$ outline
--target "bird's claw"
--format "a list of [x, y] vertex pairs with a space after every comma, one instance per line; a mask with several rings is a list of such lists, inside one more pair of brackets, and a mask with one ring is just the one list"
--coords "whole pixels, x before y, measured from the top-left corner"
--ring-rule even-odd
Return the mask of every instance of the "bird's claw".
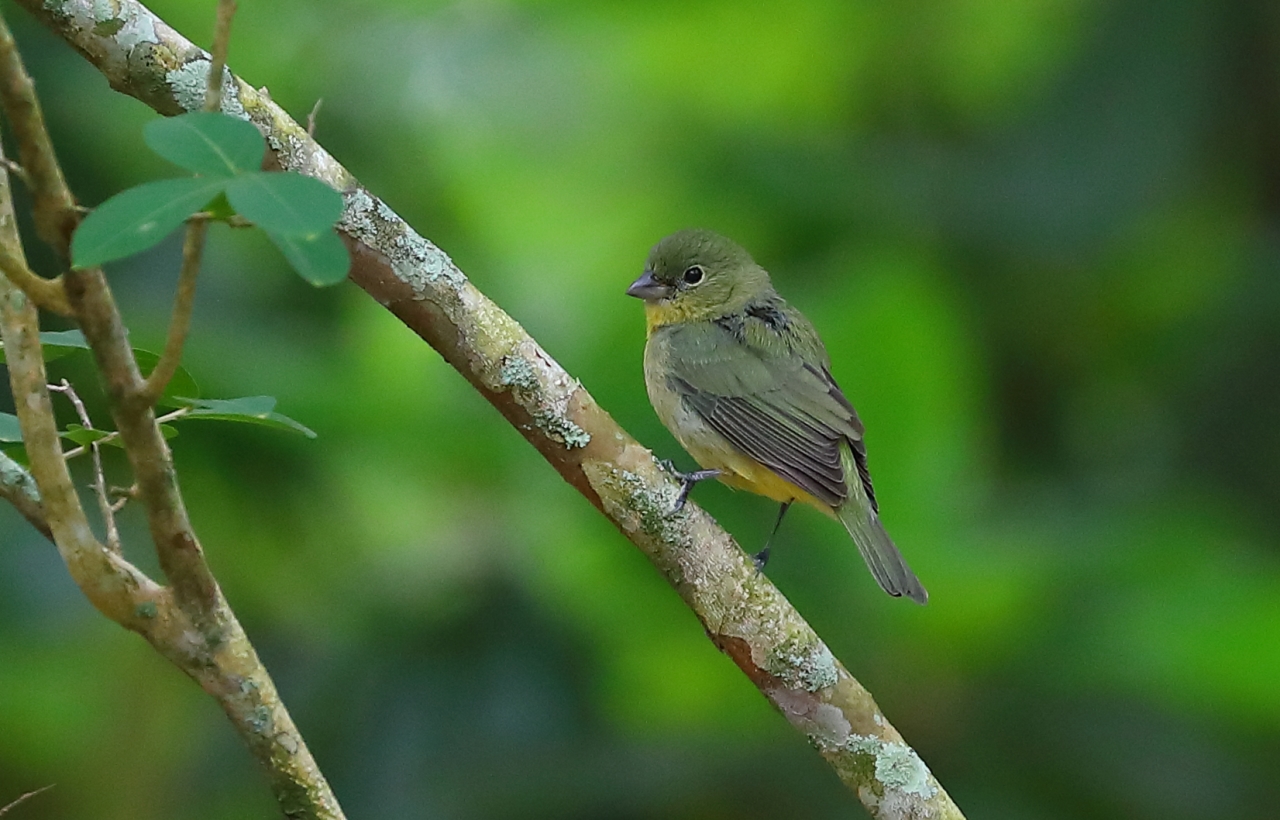
[[702, 481], [720, 476], [721, 471], [713, 469], [707, 470], [701, 470], [685, 473], [677, 469], [672, 461], [664, 459], [659, 461], [660, 466], [669, 472], [681, 482], [682, 486], [673, 506], [672, 513], [682, 510], [694, 485]]
[[770, 547], [768, 546], [752, 556], [752, 561], [757, 570], [758, 571], [763, 572], [770, 556]]

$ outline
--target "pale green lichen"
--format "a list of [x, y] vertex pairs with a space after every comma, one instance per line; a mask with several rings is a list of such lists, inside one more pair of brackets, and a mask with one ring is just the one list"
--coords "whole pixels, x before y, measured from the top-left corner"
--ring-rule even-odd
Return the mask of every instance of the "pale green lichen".
[[586, 430], [575, 424], [564, 419], [564, 427], [558, 431], [560, 436], [567, 448], [571, 449], [576, 448], [584, 448], [591, 442], [591, 436]]
[[811, 632], [806, 638], [794, 637], [775, 646], [767, 660], [766, 667], [769, 672], [792, 688], [798, 686], [811, 693], [836, 684], [839, 678], [836, 658]]
[[[144, 43], [155, 44], [160, 42], [155, 30], [154, 20], [147, 10], [136, 7], [130, 7], [127, 11], [123, 11], [117, 19], [122, 23], [118, 28], [114, 36], [115, 42], [127, 52]], [[99, 25], [110, 25], [107, 19], [97, 17], [99, 10], [96, 4], [94, 12]]]
[[551, 438], [564, 444], [568, 449], [581, 448], [588, 445], [592, 437], [588, 432], [566, 417], [567, 398], [574, 388], [570, 388], [561, 401], [553, 405], [549, 397], [540, 393], [540, 383], [532, 364], [518, 356], [506, 356], [499, 370], [498, 379], [500, 385], [508, 387], [529, 413], [537, 427]]
[[146, 601], [137, 605], [135, 609], [136, 616], [140, 618], [149, 620], [155, 618], [157, 614], [157, 607], [155, 603], [151, 601]]
[[452, 287], [459, 287], [467, 280], [445, 252], [410, 228], [390, 207], [364, 190], [358, 188], [346, 194], [346, 208], [339, 224], [343, 230], [363, 243], [380, 251], [390, 260], [395, 275], [413, 287], [416, 293], [421, 294], [442, 282]]
[[688, 535], [672, 521], [672, 497], [653, 489], [638, 475], [607, 462], [591, 460], [583, 463], [583, 470], [604, 505], [607, 514], [628, 529], [635, 530], [659, 542], [687, 543]]
[[266, 705], [257, 705], [252, 711], [248, 717], [247, 721], [252, 729], [257, 733], [264, 734], [271, 732], [273, 728], [273, 723], [271, 711]]
[[938, 788], [932, 781], [928, 768], [914, 750], [901, 742], [887, 742], [874, 736], [852, 735], [845, 745], [850, 752], [871, 756], [874, 761], [874, 778], [887, 790], [915, 796], [928, 800], [937, 795]]
[[41, 502], [41, 496], [33, 478], [28, 471], [6, 454], [0, 452], [0, 482], [6, 486], [15, 489], [37, 504]]
[[[206, 58], [198, 58], [166, 73], [165, 78], [176, 102], [187, 112], [202, 110], [205, 99], [209, 72], [213, 64]], [[224, 68], [221, 111], [229, 115], [244, 119], [248, 116], [239, 98], [238, 89], [230, 72]]]
[[535, 390], [538, 386], [536, 375], [532, 367], [525, 359], [518, 357], [505, 357], [498, 376], [501, 383], [510, 387], [526, 390]]
[[94, 21], [100, 23], [105, 22], [113, 18], [116, 13], [115, 3], [110, 0], [94, 0], [92, 7], [92, 14]]

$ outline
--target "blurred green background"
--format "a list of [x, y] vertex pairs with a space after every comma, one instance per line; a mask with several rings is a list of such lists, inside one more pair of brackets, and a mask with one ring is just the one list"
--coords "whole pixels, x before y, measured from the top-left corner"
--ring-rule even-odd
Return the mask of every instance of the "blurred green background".
[[[882, 595], [839, 526], [808, 510], [788, 518], [768, 572], [880, 704], [971, 818], [1274, 818], [1280, 796], [1280, 7], [1272, 0], [941, 0], [937, 2], [456, 2], [244, 0], [234, 26], [231, 66], [302, 120], [320, 97], [317, 138], [517, 319], [631, 432], [661, 455], [693, 465], [656, 421], [643, 392], [641, 305], [622, 295], [655, 240], [682, 226], [708, 226], [741, 240], [823, 332], [838, 378], [862, 414], [885, 522], [933, 596], [924, 609]], [[215, 569], [351, 818], [817, 818], [861, 816], [852, 796], [723, 655], [647, 563], [431, 350], [350, 284], [319, 292], [300, 282], [261, 235], [214, 229], [186, 363], [208, 397], [271, 394], [319, 440], [227, 424], [187, 425], [174, 444], [189, 507]], [[265, 782], [214, 704], [145, 645], [89, 608], [50, 547], [8, 509], [0, 510], [0, 802], [53, 782], [12, 818], [235, 818], [276, 816]], [[141, 146], [140, 127], [154, 116], [7, 3], [73, 188], [88, 205], [140, 181], [179, 173]], [[160, 348], [180, 254], [176, 241], [110, 269], [138, 347]], [[776, 513], [765, 500], [703, 485], [694, 497], [754, 550]], [[195, 42], [209, 43], [214, 3], [166, 0], [151, 7]], [[137, 510], [123, 516], [132, 559], [154, 568]], [[95, 393], [85, 360], [64, 360], [53, 372]]]

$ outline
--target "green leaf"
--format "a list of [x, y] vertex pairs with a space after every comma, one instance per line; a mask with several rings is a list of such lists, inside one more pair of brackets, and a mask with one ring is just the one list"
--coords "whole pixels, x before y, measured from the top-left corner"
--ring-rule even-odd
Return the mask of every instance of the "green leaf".
[[269, 232], [291, 236], [306, 236], [319, 233], [332, 227], [340, 216], [343, 208], [342, 195], [318, 180], [292, 172], [243, 174], [228, 182], [226, 189], [227, 198], [238, 213]]
[[[58, 331], [40, 332], [39, 337], [42, 345], [43, 357], [46, 362], [55, 360], [78, 350], [88, 349], [88, 344], [80, 330], [70, 330], [68, 331]], [[4, 363], [6, 358], [2, 343], [0, 343], [0, 363]]]
[[124, 191], [110, 198], [87, 216], [73, 235], [72, 242], [73, 265], [78, 268], [92, 267], [142, 251], [158, 243], [222, 191], [227, 181], [220, 179], [194, 178], [180, 178], [150, 182]]
[[226, 198], [225, 191], [220, 193], [204, 206], [203, 210], [211, 214], [212, 218], [223, 221], [228, 221], [231, 217], [237, 214]]
[[[189, 405], [189, 401], [180, 400], [178, 396], [189, 400], [198, 398], [200, 394], [198, 384], [185, 368], [179, 365], [166, 387], [157, 404], [161, 406], [174, 408]], [[134, 348], [133, 352], [144, 377], [151, 373], [159, 359], [159, 355], [146, 350]]]
[[69, 424], [66, 429], [60, 433], [61, 437], [69, 440], [78, 445], [85, 446], [93, 442], [98, 441], [110, 435], [110, 431], [86, 428], [78, 424]]
[[18, 419], [16, 415], [5, 413], [0, 413], [0, 442], [18, 442], [22, 441], [22, 437]]
[[274, 411], [276, 400], [269, 396], [255, 396], [226, 400], [184, 400], [182, 403], [193, 408], [191, 412], [174, 421], [190, 419], [225, 420], [257, 424], [303, 434], [309, 438], [317, 438], [316, 433], [298, 422]]
[[181, 167], [197, 174], [227, 178], [246, 172], [259, 170], [265, 150], [265, 142], [256, 128], [246, 121], [217, 112], [193, 112], [170, 118], [155, 120], [147, 124], [143, 131], [144, 142], [159, 155]]
[[279, 248], [296, 272], [313, 286], [322, 287], [340, 283], [347, 278], [350, 266], [350, 258], [345, 246], [334, 230], [327, 229], [305, 237], [281, 235], [268, 230], [267, 234], [271, 241]]
[[66, 331], [51, 331], [41, 332], [39, 336], [43, 351], [43, 357], [46, 362], [57, 359], [80, 350], [88, 350], [89, 346], [81, 330], [68, 330]]

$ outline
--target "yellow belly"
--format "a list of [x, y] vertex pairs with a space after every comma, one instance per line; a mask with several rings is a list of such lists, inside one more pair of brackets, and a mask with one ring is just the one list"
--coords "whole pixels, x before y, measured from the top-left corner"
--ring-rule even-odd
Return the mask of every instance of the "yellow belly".
[[834, 517], [834, 512], [831, 507], [803, 489], [780, 476], [771, 469], [733, 447], [729, 442], [712, 431], [707, 431], [719, 441], [701, 441], [681, 440], [684, 446], [702, 468], [721, 470], [718, 480], [730, 487], [745, 490], [781, 502], [795, 501], [810, 505]]

